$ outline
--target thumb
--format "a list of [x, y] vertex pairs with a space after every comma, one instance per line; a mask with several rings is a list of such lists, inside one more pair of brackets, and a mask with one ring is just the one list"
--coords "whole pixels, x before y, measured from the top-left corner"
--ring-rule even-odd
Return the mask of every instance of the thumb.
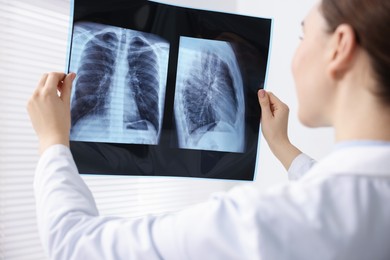
[[66, 104], [70, 104], [70, 100], [72, 85], [74, 78], [75, 80], [76, 74], [74, 73], [69, 73], [65, 78], [63, 82], [63, 84], [61, 90], [61, 98]]
[[270, 105], [270, 102], [268, 94], [265, 90], [261, 89], [258, 92], [258, 98], [261, 109], [261, 113], [263, 118], [266, 117], [272, 117], [272, 113]]

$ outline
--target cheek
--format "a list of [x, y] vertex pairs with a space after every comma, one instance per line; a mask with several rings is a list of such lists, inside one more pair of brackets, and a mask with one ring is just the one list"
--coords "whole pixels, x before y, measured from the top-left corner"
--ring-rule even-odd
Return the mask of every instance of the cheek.
[[292, 72], [294, 77], [295, 82], [296, 80], [297, 73], [301, 62], [302, 51], [301, 44], [296, 50], [292, 60], [291, 67]]
[[297, 97], [298, 99], [298, 116], [302, 124], [311, 127], [318, 126], [322, 120], [323, 113], [322, 109], [325, 97], [323, 91], [320, 72], [321, 69], [319, 63], [318, 57], [314, 57], [315, 53], [310, 54], [308, 49], [301, 44], [296, 51], [292, 62], [291, 67], [295, 83]]
[[294, 54], [294, 56], [291, 63], [291, 70], [293, 74], [295, 83], [297, 80], [297, 75], [299, 67], [301, 60], [301, 55], [302, 57], [301, 50], [301, 44], [296, 50]]
[[292, 61], [291, 68], [295, 84], [298, 92], [302, 87], [308, 74], [308, 70], [307, 72], [308, 66], [306, 57], [307, 55], [307, 50], [305, 49], [304, 42], [303, 44], [302, 42], [296, 50]]
[[302, 46], [302, 42], [301, 44], [297, 49], [295, 53], [292, 61], [291, 68], [294, 80], [299, 105], [302, 105], [301, 104], [304, 99], [302, 95], [306, 92], [304, 91], [305, 85], [305, 79], [310, 72], [306, 71], [305, 72], [304, 59], [304, 54]]

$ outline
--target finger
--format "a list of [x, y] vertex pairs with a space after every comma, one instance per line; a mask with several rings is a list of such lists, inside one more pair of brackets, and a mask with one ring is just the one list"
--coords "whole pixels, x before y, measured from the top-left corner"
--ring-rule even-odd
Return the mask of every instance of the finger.
[[46, 82], [48, 77], [48, 73], [44, 73], [41, 77], [41, 78], [37, 86], [37, 88], [40, 88], [44, 86]]
[[287, 111], [289, 110], [287, 105], [283, 102], [276, 96], [272, 93], [270, 92], [268, 93], [271, 106], [271, 111], [272, 109], [273, 114], [278, 110], [283, 111]]
[[268, 92], [270, 102], [272, 103], [270, 104], [284, 104], [277, 96], [270, 92]]
[[32, 96], [29, 101], [29, 104], [32, 103], [33, 99], [37, 98], [40, 94], [41, 89], [43, 88], [46, 82], [48, 77], [48, 73], [44, 73], [41, 77], [36, 88], [35, 89]]
[[48, 93], [53, 93], [57, 95], [57, 88], [60, 84], [61, 86], [61, 81], [63, 81], [66, 75], [66, 74], [58, 72], [50, 72], [44, 86], [44, 87]]
[[272, 112], [271, 110], [269, 96], [265, 90], [261, 89], [258, 92], [258, 97], [259, 103], [261, 107], [262, 118], [263, 117], [270, 117], [272, 116]]
[[72, 84], [74, 79], [75, 79], [76, 74], [74, 73], [69, 73], [65, 78], [61, 87], [61, 98], [66, 104], [70, 104], [70, 100]]

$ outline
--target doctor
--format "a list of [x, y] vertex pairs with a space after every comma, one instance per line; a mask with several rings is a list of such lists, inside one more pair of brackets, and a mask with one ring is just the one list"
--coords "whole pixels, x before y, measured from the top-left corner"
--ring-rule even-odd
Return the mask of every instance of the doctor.
[[75, 74], [50, 73], [43, 76], [28, 104], [28, 111], [40, 142], [41, 157], [37, 167], [34, 183], [39, 231], [44, 248], [50, 259], [224, 259], [298, 259], [365, 259], [390, 260], [390, 25], [390, 0], [322, 0], [303, 21], [303, 37], [292, 64], [299, 104], [299, 117], [302, 123], [309, 127], [334, 126], [336, 144], [332, 153], [312, 167], [312, 160], [292, 145], [287, 136], [288, 107], [270, 93], [260, 89], [258, 96], [262, 111], [262, 126], [263, 133], [273, 152], [288, 170], [291, 183], [260, 193], [254, 186], [248, 185], [237, 187], [228, 192], [215, 195], [207, 201], [179, 212], [162, 216], [133, 219], [100, 216], [91, 193], [79, 175], [69, 150], [70, 108], [70, 87]]

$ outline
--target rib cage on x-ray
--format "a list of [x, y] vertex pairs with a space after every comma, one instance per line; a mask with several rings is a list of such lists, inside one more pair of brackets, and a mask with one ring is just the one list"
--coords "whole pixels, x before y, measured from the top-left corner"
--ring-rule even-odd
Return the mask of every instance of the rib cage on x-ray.
[[153, 35], [116, 27], [91, 23], [79, 23], [75, 25], [70, 71], [76, 71], [78, 75], [72, 96], [72, 119], [71, 140], [78, 141], [112, 142], [144, 144], [157, 144], [159, 139], [161, 129], [167, 72], [169, 46], [166, 41]]
[[219, 121], [225, 121], [231, 125], [234, 125], [237, 116], [238, 104], [236, 92], [233, 85], [233, 80], [227, 64], [217, 57], [214, 53], [206, 52], [201, 57], [200, 66], [195, 66], [188, 78], [185, 81], [186, 87], [183, 91], [184, 112], [187, 125], [190, 134], [193, 134], [195, 130], [200, 129], [205, 132], [212, 130]]
[[75, 93], [73, 97], [72, 110], [72, 126], [76, 125], [79, 119], [89, 114], [93, 114], [97, 116], [106, 114], [109, 107], [109, 102], [107, 93], [109, 93], [112, 83], [112, 78], [115, 67], [116, 56], [119, 43], [117, 35], [111, 32], [97, 33], [91, 40], [86, 43], [81, 57], [82, 63], [78, 70], [78, 78]]
[[178, 132], [179, 147], [183, 148], [235, 152], [244, 152], [245, 146], [245, 104], [241, 74], [233, 50], [227, 42], [181, 37], [180, 42], [175, 101], [175, 119]]
[[[158, 66], [157, 57], [152, 47], [140, 37], [135, 37], [130, 41], [127, 59], [128, 59], [129, 73], [126, 79], [126, 81], [132, 88], [137, 106], [138, 110], [138, 115], [132, 115], [131, 111], [125, 115], [124, 120], [127, 129], [147, 129], [147, 125], [145, 124], [145, 120], [149, 121], [154, 127], [157, 132], [159, 128], [158, 91], [159, 80], [155, 77], [158, 75]], [[133, 109], [128, 106], [129, 111]]]

